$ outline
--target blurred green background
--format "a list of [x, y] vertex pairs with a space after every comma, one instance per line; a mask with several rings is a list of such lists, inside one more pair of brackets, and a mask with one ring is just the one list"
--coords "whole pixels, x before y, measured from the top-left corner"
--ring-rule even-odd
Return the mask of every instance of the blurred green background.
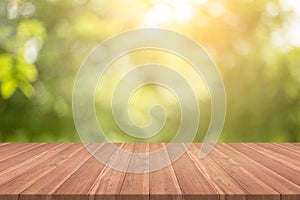
[[[298, 0], [263, 0], [259, 1], [249, 0], [185, 0], [113, 0], [109, 1], [99, 0], [2, 0], [0, 4], [0, 84], [1, 88], [0, 107], [0, 141], [20, 141], [24, 142], [55, 141], [79, 141], [73, 121], [72, 110], [72, 90], [77, 71], [83, 61], [94, 47], [102, 41], [121, 32], [142, 27], [157, 27], [166, 28], [180, 32], [195, 40], [204, 47], [218, 67], [224, 80], [227, 96], [227, 115], [223, 131], [219, 141], [234, 142], [295, 142], [300, 140], [300, 5]], [[201, 111], [201, 120], [196, 141], [202, 141], [210, 119], [210, 98], [204, 83], [191, 66], [176, 56], [163, 52], [147, 50], [142, 50], [123, 57], [115, 62], [99, 83], [95, 104], [99, 122], [108, 136], [115, 141], [141, 141], [121, 133], [113, 119], [110, 106], [111, 90], [123, 75], [135, 67], [144, 63], [151, 62], [166, 64], [181, 73], [192, 87], [198, 98]], [[146, 141], [169, 141], [176, 132], [180, 121], [180, 108], [176, 99], [169, 91], [158, 86], [150, 85], [142, 88], [133, 95], [128, 108], [133, 121], [140, 125], [146, 125], [151, 121], [148, 114], [150, 106], [160, 102], [168, 112], [167, 122], [161, 133]]]

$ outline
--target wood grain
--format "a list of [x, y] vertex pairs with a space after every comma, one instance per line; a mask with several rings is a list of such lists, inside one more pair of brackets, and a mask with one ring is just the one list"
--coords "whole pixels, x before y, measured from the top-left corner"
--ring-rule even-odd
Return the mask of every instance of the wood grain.
[[189, 199], [194, 200], [198, 199], [209, 200], [216, 200], [218, 199], [218, 195], [216, 190], [211, 186], [209, 182], [203, 175], [199, 170], [193, 161], [188, 155], [186, 152], [185, 154], [183, 154], [179, 160], [175, 161], [172, 165], [181, 189], [184, 197], [184, 199]]
[[199, 152], [200, 145], [197, 145], [193, 144], [189, 149], [188, 153], [196, 165], [204, 176], [216, 190], [220, 196], [220, 200], [246, 200], [249, 193], [236, 181], [224, 170], [213, 160], [211, 154], [210, 154], [206, 157], [205, 158], [200, 160], [198, 156], [197, 156]]
[[280, 200], [280, 194], [274, 189], [269, 186], [260, 179], [255, 176], [250, 172], [242, 165], [240, 165], [232, 159], [232, 158], [225, 154], [221, 151], [219, 149], [215, 148], [211, 153], [211, 155], [214, 161], [225, 171], [235, 180], [248, 192], [248, 195], [249, 199], [253, 199], [274, 200]]
[[265, 155], [260, 152], [256, 151], [245, 144], [235, 143], [230, 143], [232, 144], [227, 144], [230, 146], [253, 160], [268, 168], [274, 172], [289, 180], [299, 186], [300, 184], [300, 174], [298, 171], [291, 168], [283, 163], [273, 159]]
[[290, 197], [297, 196], [300, 192], [300, 187], [294, 183], [284, 177], [281, 176], [270, 169], [253, 160], [246, 155], [241, 153], [233, 148], [226, 144], [221, 144], [216, 147], [216, 149], [218, 149], [228, 156], [241, 165], [251, 173], [265, 183], [273, 188], [281, 194], [281, 199], [287, 200], [291, 200], [295, 199]]
[[284, 150], [278, 150], [278, 149], [275, 145], [275, 148], [272, 144], [268, 145], [264, 144], [266, 143], [262, 143], [260, 144], [245, 144], [247, 145], [251, 148], [259, 152], [272, 159], [284, 164], [285, 165], [290, 167], [291, 168], [300, 172], [300, 157], [298, 154], [290, 153], [286, 153], [286, 151]]
[[[137, 200], [148, 200], [149, 198], [149, 173], [143, 173], [137, 174], [129, 173], [127, 172], [124, 179], [122, 187], [120, 193], [120, 199], [125, 200], [132, 200], [130, 199]], [[138, 168], [142, 170], [145, 169], [146, 171], [148, 166], [149, 168], [149, 159], [144, 160], [140, 163], [138, 159], [131, 158], [128, 168], [130, 170]], [[135, 143], [133, 152], [149, 154], [149, 143]]]
[[[34, 148], [38, 146], [44, 145], [42, 144], [44, 143], [29, 144], [31, 143], [26, 143], [21, 146], [17, 144], [12, 145], [14, 144], [3, 146], [2, 145], [2, 149], [1, 147], [2, 152], [0, 152], [0, 161], [6, 160], [7, 159], [13, 156], [16, 156], [23, 153], [24, 152], [29, 151]], [[6, 152], [9, 151], [9, 153]]]
[[[52, 196], [52, 195], [66, 180], [72, 176], [72, 174], [76, 172], [91, 156], [92, 155], [87, 152], [87, 150], [80, 145], [80, 150], [71, 156], [70, 158], [63, 162], [63, 165], [58, 165], [56, 169], [51, 171], [37, 181], [35, 183], [31, 185], [21, 193], [19, 199], [24, 200], [29, 200], [46, 199]], [[98, 144], [90, 144], [92, 145], [94, 150], [98, 150], [99, 146]]]
[[[149, 174], [150, 199], [157, 200], [161, 199], [174, 200], [178, 200], [182, 199], [182, 196], [180, 187], [176, 176], [174, 170], [171, 165], [168, 166], [162, 169], [154, 171]], [[170, 159], [168, 153], [166, 149], [164, 149], [165, 145], [166, 144], [159, 143], [151, 143], [150, 146], [150, 152], [154, 152], [160, 150], [158, 149], [163, 149], [163, 151], [155, 157], [150, 155], [149, 159], [150, 163], [150, 167], [155, 166], [157, 162], [165, 162], [166, 160], [170, 163]]]
[[[0, 143], [0, 200], [121, 200], [125, 199], [178, 200], [285, 200], [300, 200], [300, 143], [223, 143], [217, 144], [211, 153], [203, 159], [198, 158], [201, 143], [192, 144], [186, 152], [179, 159], [172, 163], [169, 162], [174, 159], [174, 152], [169, 148], [165, 149], [166, 143], [119, 143], [114, 145], [128, 152], [141, 153], [145, 155], [142, 159], [138, 159], [130, 154], [123, 154], [110, 148], [109, 143], [87, 144], [94, 157], [81, 143]], [[135, 174], [126, 171], [136, 169], [146, 171], [166, 162], [171, 163], [163, 168], [152, 172]], [[185, 144], [177, 144], [172, 147], [183, 148]], [[101, 156], [103, 163], [97, 160], [94, 156]], [[119, 170], [110, 167], [111, 165], [118, 166]], [[161, 150], [159, 154], [152, 154]]]
[[[98, 200], [107, 199], [105, 200], [113, 199], [117, 199], [119, 196], [126, 173], [127, 172], [123, 172], [126, 171], [129, 165], [131, 158], [130, 156], [123, 157], [117, 152], [111, 152], [111, 155], [105, 159], [109, 165], [112, 165], [117, 163], [121, 168], [120, 169], [124, 171], [119, 171], [105, 165], [100, 173], [97, 178], [89, 193], [89, 199], [92, 200]], [[126, 151], [133, 151], [134, 145], [135, 144], [129, 143], [126, 144], [118, 145], [121, 148]]]

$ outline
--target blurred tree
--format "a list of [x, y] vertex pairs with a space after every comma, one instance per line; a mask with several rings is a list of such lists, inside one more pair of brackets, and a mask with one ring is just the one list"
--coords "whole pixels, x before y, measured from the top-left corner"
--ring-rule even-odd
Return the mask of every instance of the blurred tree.
[[[283, 10], [279, 0], [248, 1], [216, 0], [161, 1], [151, 0], [106, 1], [84, 0], [4, 0], [0, 5], [0, 81], [1, 87], [0, 110], [0, 141], [79, 141], [73, 124], [71, 102], [72, 89], [77, 70], [89, 51], [106, 38], [127, 30], [139, 27], [162, 27], [182, 32], [199, 42], [208, 52], [219, 68], [224, 79], [228, 104], [226, 123], [220, 141], [300, 141], [299, 76], [300, 51], [298, 46], [279, 47], [274, 44], [274, 33], [284, 28], [290, 17], [291, 11]], [[163, 103], [171, 114], [167, 117], [169, 123], [162, 132], [168, 136], [155, 138], [167, 142], [170, 138], [169, 132], [174, 132], [179, 123], [178, 105], [168, 102], [164, 92], [155, 87], [142, 90], [135, 99], [139, 104], [132, 107], [135, 114], [134, 119], [147, 119], [147, 108], [154, 98]], [[100, 98], [96, 106], [100, 123], [104, 125], [105, 131], [116, 141], [136, 141], [132, 138], [115, 136], [120, 131], [113, 121], [109, 103]], [[201, 141], [210, 120], [210, 100], [199, 94], [201, 121], [197, 141]], [[187, 73], [187, 68], [178, 66], [178, 70], [187, 75], [190, 81], [194, 80], [192, 73]], [[118, 71], [106, 74], [106, 80], [116, 80]], [[181, 63], [169, 56], [166, 63], [176, 64]], [[121, 61], [119, 67], [127, 67]], [[101, 91], [105, 96], [109, 89]], [[107, 88], [114, 84], [109, 82]], [[155, 59], [164, 57], [158, 55]]]
[[21, 3], [11, 1], [3, 4], [1, 7], [7, 7], [7, 9], [1, 12], [1, 22], [0, 27], [1, 31], [0, 46], [0, 72], [1, 90], [1, 94], [4, 99], [10, 98], [15, 92], [17, 88], [20, 88], [23, 93], [28, 97], [32, 97], [34, 93], [34, 87], [30, 84], [37, 79], [37, 70], [35, 64], [38, 54], [46, 35], [46, 32], [43, 25], [39, 20], [33, 19], [27, 19], [27, 16], [33, 12], [33, 5], [28, 3], [24, 4], [19, 4]]

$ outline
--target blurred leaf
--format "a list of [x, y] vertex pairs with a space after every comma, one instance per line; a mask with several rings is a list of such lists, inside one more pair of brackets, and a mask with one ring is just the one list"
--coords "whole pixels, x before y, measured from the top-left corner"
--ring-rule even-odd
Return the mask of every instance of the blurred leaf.
[[[82, 1], [70, 0], [63, 1], [51, 0], [19, 0], [15, 1], [5, 0], [0, 3], [0, 87], [1, 91], [0, 106], [0, 140], [5, 141], [78, 141], [72, 117], [71, 109], [72, 89], [78, 68], [91, 49], [105, 39], [121, 32], [140, 27], [160, 27], [180, 32], [192, 38], [205, 48], [220, 70], [226, 89], [228, 106], [225, 126], [220, 140], [225, 142], [258, 141], [300, 141], [300, 54], [299, 41], [296, 46], [291, 45], [295, 35], [299, 35], [299, 29], [294, 28], [292, 21], [293, 9], [282, 7], [293, 1], [280, 1], [276, 0], [258, 1], [246, 0], [242, 1], [224, 0], [198, 1], [158, 1], [154, 0], [104, 1], [86, 0]], [[110, 96], [111, 88], [120, 80], [118, 70], [123, 73], [132, 69], [128, 66], [138, 66], [147, 62], [153, 62], [154, 54], [147, 53], [136, 60], [129, 55], [117, 65], [117, 70], [110, 69], [103, 76], [103, 89], [99, 92], [101, 98], [97, 99], [96, 109], [99, 116], [99, 122], [107, 135], [115, 141], [135, 141], [130, 137], [119, 133], [121, 131], [114, 121], [111, 111]], [[180, 109], [158, 90], [153, 89], [136, 95], [136, 100], [132, 99], [132, 119], [139, 124], [144, 125], [149, 121], [148, 108], [153, 103], [160, 102], [165, 105], [168, 115], [168, 120], [160, 136], [151, 138], [151, 141], [164, 141], [168, 142], [180, 124]], [[197, 73], [191, 72], [175, 59], [164, 57], [161, 53], [155, 61], [177, 69], [197, 91], [201, 110], [201, 121], [199, 131], [195, 141], [201, 141], [210, 121], [211, 105], [209, 99], [200, 92], [206, 88], [197, 83]], [[30, 5], [33, 9], [30, 15], [23, 15], [24, 9]], [[9, 4], [13, 2], [19, 4], [12, 11]], [[21, 92], [15, 92], [18, 87]], [[299, 24], [299, 17], [295, 24]], [[158, 95], [151, 94], [156, 91]]]
[[7, 54], [3, 54], [1, 55], [0, 53], [0, 80], [3, 80], [1, 81], [11, 78], [12, 66], [13, 60], [11, 55]]
[[8, 80], [3, 82], [2, 81], [1, 90], [1, 94], [4, 99], [7, 99], [11, 97], [14, 93], [17, 88], [17, 84], [15, 80]]
[[34, 95], [35, 91], [33, 87], [30, 83], [26, 82], [23, 82], [19, 84], [19, 86], [21, 90], [27, 98], [30, 98]]
[[[34, 93], [34, 89], [30, 83], [35, 82], [38, 76], [38, 72], [34, 63], [36, 60], [43, 41], [46, 36], [46, 31], [43, 24], [40, 20], [34, 19], [25, 19], [27, 18], [21, 20], [15, 27], [15, 35], [11, 36], [11, 39], [7, 40], [1, 47], [5, 54], [0, 54], [0, 81], [2, 81], [2, 88], [1, 93], [3, 98], [7, 99], [12, 96], [18, 86], [27, 98], [32, 97]], [[7, 27], [0, 35], [6, 38], [12, 32], [13, 26], [8, 29]]]
[[36, 67], [34, 64], [30, 64], [24, 61], [26, 60], [22, 59], [18, 59], [18, 61], [16, 65], [17, 75], [18, 80], [26, 81], [30, 82], [34, 82], [37, 78], [38, 74]]
[[38, 20], [32, 20], [24, 19], [26, 20], [22, 20], [18, 26], [17, 31], [17, 36], [21, 39], [27, 39], [37, 37], [35, 38], [44, 39], [46, 36], [46, 31], [43, 25], [43, 23]]
[[1, 32], [0, 37], [0, 45], [3, 44], [4, 44], [4, 43], [11, 34], [12, 34], [13, 28], [9, 26], [0, 24], [0, 28]]

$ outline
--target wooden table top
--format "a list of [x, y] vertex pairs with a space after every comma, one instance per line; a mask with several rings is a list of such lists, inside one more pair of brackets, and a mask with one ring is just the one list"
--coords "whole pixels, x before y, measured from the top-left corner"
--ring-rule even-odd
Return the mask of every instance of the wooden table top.
[[[99, 162], [89, 154], [82, 144], [76, 143], [0, 143], [0, 200], [13, 199], [29, 200], [52, 199], [58, 200], [117, 199], [180, 199], [213, 200], [225, 199], [236, 200], [244, 199], [259, 200], [300, 200], [300, 143], [219, 143], [208, 156], [203, 159], [198, 158], [199, 149], [201, 144], [193, 144], [186, 153], [171, 165], [154, 172], [139, 174], [128, 173], [115, 170]], [[121, 145], [136, 152], [147, 152], [162, 146], [162, 143], [127, 143]], [[102, 146], [97, 151], [101, 151]]]

